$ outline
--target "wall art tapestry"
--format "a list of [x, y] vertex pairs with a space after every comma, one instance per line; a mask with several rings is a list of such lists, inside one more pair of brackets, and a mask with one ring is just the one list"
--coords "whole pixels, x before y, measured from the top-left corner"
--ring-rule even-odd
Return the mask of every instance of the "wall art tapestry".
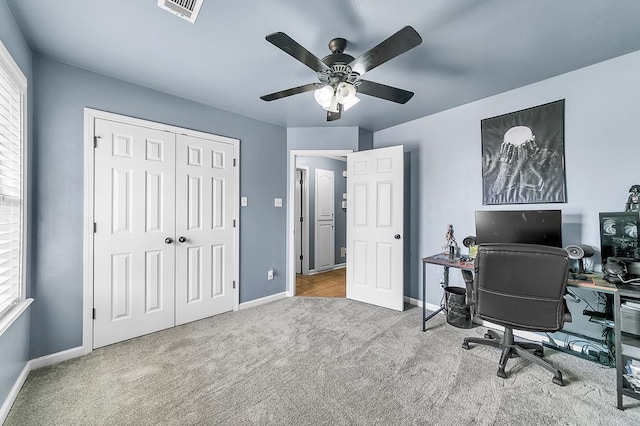
[[564, 99], [554, 102], [491, 118], [481, 120], [483, 188], [483, 205], [510, 204], [552, 203], [566, 202], [566, 184], [564, 158]]

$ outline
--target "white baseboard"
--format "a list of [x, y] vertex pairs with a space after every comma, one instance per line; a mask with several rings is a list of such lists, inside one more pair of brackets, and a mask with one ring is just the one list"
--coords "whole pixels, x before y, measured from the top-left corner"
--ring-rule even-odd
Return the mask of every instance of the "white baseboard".
[[28, 363], [30, 366], [30, 371], [38, 369], [44, 367], [54, 365], [67, 360], [74, 358], [79, 357], [83, 355], [83, 349], [80, 345], [80, 347], [73, 348], [63, 351], [41, 357], [30, 360]]
[[[340, 263], [342, 264], [337, 264], [333, 266], [330, 270], [332, 271], [346, 268], [346, 263]], [[310, 269], [312, 270], [309, 270], [308, 275], [313, 275], [329, 271], [329, 269], [323, 270], [319, 272], [314, 269]]]
[[0, 408], [0, 424], [3, 424], [7, 417], [11, 408], [17, 397], [21, 389], [25, 382], [30, 371], [30, 366], [28, 362], [27, 363], [18, 377], [2, 405]]
[[267, 303], [282, 299], [287, 297], [287, 292], [282, 292], [276, 294], [257, 299], [246, 302], [240, 303], [239, 310], [241, 310], [261, 305]]
[[[404, 302], [414, 306], [422, 307], [422, 302], [421, 300], [405, 296], [404, 298]], [[437, 310], [441, 308], [441, 307], [442, 306], [429, 303], [427, 303], [426, 306], [427, 310], [432, 311], [432, 312]]]
[[82, 347], [77, 347], [63, 351], [34, 359], [28, 361], [11, 389], [5, 400], [0, 408], [0, 424], [3, 424], [12, 406], [16, 399], [30, 372], [36, 369], [52, 365], [74, 358], [78, 357], [83, 355]]

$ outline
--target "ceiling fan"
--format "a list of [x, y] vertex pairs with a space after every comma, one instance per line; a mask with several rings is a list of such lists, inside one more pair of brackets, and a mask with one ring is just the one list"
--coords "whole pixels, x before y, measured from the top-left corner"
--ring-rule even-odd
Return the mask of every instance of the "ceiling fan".
[[327, 121], [334, 121], [340, 118], [343, 110], [347, 110], [359, 101], [355, 93], [360, 93], [398, 103], [403, 104], [409, 101], [415, 93], [409, 91], [366, 80], [360, 78], [363, 74], [413, 48], [421, 44], [422, 39], [415, 29], [410, 26], [406, 26], [399, 31], [368, 51], [356, 58], [344, 53], [348, 42], [343, 38], [334, 38], [329, 43], [329, 49], [333, 52], [321, 60], [283, 32], [278, 32], [265, 36], [266, 40], [315, 71], [320, 82], [312, 83], [261, 96], [263, 100], [270, 101], [313, 90], [316, 101], [327, 111]]

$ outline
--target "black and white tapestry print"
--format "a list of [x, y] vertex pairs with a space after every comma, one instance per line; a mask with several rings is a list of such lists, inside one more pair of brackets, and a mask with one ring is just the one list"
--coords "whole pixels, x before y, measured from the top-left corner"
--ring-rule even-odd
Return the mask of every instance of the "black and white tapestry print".
[[566, 202], [566, 190], [564, 156], [564, 99], [558, 101], [487, 119], [481, 120], [483, 188], [483, 205], [549, 203], [557, 203]]

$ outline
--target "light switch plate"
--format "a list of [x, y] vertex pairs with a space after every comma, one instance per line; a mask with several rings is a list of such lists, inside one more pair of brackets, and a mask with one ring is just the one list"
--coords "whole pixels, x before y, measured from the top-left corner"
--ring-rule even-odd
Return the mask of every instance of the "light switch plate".
[[275, 207], [282, 207], [283, 203], [283, 202], [282, 198], [275, 198], [275, 202], [274, 203]]
[[246, 207], [244, 206], [248, 206], [248, 198], [246, 197], [241, 197], [241, 206]]

